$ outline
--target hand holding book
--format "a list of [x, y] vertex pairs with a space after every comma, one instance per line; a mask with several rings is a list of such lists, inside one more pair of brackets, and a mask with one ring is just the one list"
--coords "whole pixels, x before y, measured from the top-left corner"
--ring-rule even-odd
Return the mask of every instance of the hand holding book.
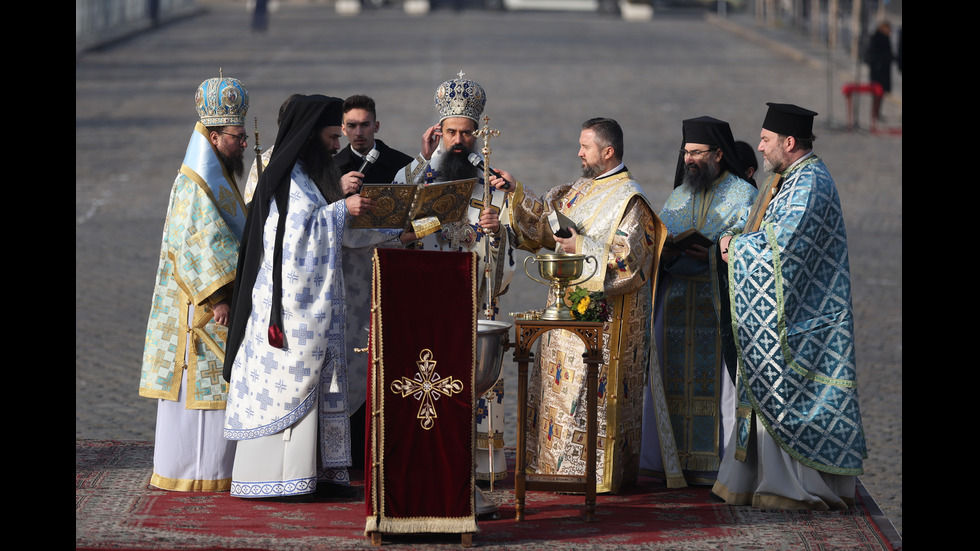
[[694, 228], [690, 228], [668, 239], [665, 245], [670, 248], [682, 251], [690, 250], [694, 245], [698, 245], [706, 249], [710, 248], [715, 243]]

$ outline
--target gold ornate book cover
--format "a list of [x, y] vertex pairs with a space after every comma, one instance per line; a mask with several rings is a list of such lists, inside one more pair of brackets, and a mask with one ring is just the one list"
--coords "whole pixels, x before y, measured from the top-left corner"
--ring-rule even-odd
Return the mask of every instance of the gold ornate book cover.
[[407, 228], [413, 220], [431, 216], [437, 217], [442, 224], [459, 221], [463, 219], [476, 183], [476, 178], [469, 179], [414, 185], [374, 184], [363, 184], [359, 195], [375, 200], [376, 206], [372, 211], [353, 218], [351, 228]]

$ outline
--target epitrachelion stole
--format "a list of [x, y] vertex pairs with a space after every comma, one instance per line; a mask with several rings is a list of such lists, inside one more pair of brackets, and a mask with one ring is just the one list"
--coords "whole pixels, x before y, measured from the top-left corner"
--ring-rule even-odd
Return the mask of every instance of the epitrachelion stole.
[[366, 533], [471, 533], [477, 531], [474, 497], [475, 375], [477, 320], [477, 256], [471, 253], [393, 249], [376, 249], [374, 260], [368, 408], [365, 500], [367, 509]]

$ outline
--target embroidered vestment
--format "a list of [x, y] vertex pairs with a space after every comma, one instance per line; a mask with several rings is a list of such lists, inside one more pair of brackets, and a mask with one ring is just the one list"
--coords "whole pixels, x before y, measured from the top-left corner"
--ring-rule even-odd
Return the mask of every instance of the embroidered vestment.
[[[279, 212], [274, 198], [264, 224], [262, 261], [251, 294], [253, 307], [245, 328], [245, 335], [231, 370], [229, 398], [225, 421], [225, 437], [234, 440], [247, 440], [279, 433], [291, 427], [312, 409], [318, 417], [318, 469], [345, 468], [350, 465], [350, 441], [347, 405], [347, 378], [344, 339], [344, 299], [341, 257], [341, 245], [348, 213], [345, 202], [339, 201], [328, 205], [298, 161], [292, 170], [289, 194], [288, 217], [283, 243], [282, 268], [284, 347], [277, 348], [269, 344], [268, 337], [274, 248]], [[261, 495], [240, 484], [232, 490], [237, 495]], [[305, 488], [315, 488], [315, 473], [309, 473], [309, 480], [301, 481]]]
[[597, 179], [584, 178], [552, 189], [540, 199], [519, 183], [514, 193], [512, 223], [520, 247], [533, 251], [556, 246], [548, 224], [548, 215], [557, 208], [581, 228], [575, 252], [593, 256], [599, 265], [594, 277], [578, 285], [591, 291], [604, 291], [613, 311], [603, 330], [603, 364], [600, 369], [598, 396], [586, 397], [584, 345], [573, 333], [555, 329], [542, 337], [536, 365], [529, 376], [527, 465], [537, 472], [547, 474], [585, 475], [586, 399], [596, 399], [598, 404], [597, 491], [616, 491], [635, 482], [638, 470], [641, 429], [644, 371], [652, 358], [651, 316], [657, 261], [666, 235], [662, 224], [651, 209], [641, 188], [625, 169], [610, 176]]
[[226, 329], [213, 321], [211, 307], [222, 299], [230, 297], [226, 287], [234, 281], [240, 240], [246, 214], [244, 204], [232, 176], [218, 159], [209, 140], [206, 127], [197, 123], [187, 148], [184, 160], [173, 186], [164, 227], [152, 303], [147, 326], [139, 392], [141, 396], [177, 401], [183, 368], [188, 369], [186, 403], [187, 409], [224, 409], [227, 385], [221, 376]]
[[819, 158], [811, 154], [783, 173], [783, 182], [769, 204], [758, 232], [736, 233], [729, 245], [728, 285], [738, 361], [739, 408], [736, 433], [739, 453], [734, 457], [743, 460], [752, 428], [752, 415], [757, 415], [763, 426], [780, 447], [804, 465], [823, 472], [840, 475], [862, 475], [866, 447], [857, 395], [853, 318], [848, 253], [843, 217], [837, 190], [827, 168]]
[[[661, 265], [660, 294], [658, 298], [658, 349], [662, 356], [660, 364], [666, 400], [681, 468], [694, 478], [688, 482], [707, 482], [698, 477], [711, 477], [711, 472], [717, 471], [721, 460], [722, 428], [726, 423], [730, 431], [734, 416], [734, 406], [730, 412], [721, 410], [722, 396], [734, 397], [734, 387], [726, 373], [722, 353], [718, 311], [720, 306], [717, 272], [713, 267], [715, 256], [713, 246], [709, 252], [710, 262], [700, 262], [686, 256], [678, 256], [673, 264]], [[659, 215], [671, 236], [692, 228], [715, 242], [725, 230], [743, 228], [757, 191], [754, 186], [726, 171], [706, 190], [696, 191], [687, 183], [673, 189]], [[661, 442], [652, 421], [644, 433], [644, 451], [653, 446], [670, 446], [671, 442]]]

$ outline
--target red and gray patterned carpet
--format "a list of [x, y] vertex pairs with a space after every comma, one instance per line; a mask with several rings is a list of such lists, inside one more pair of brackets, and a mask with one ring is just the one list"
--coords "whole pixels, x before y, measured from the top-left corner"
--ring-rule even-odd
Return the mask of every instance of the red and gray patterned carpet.
[[[858, 505], [844, 512], [795, 512], [728, 506], [712, 499], [707, 488], [667, 489], [660, 480], [642, 477], [639, 485], [619, 495], [599, 495], [596, 523], [585, 523], [582, 515], [583, 497], [529, 491], [524, 523], [514, 522], [513, 476], [486, 493], [499, 505], [500, 519], [481, 520], [472, 546], [483, 549], [614, 550], [901, 550], [901, 539], [892, 544], [876, 523], [877, 507], [864, 491], [858, 493]], [[364, 534], [365, 512], [363, 496], [344, 500], [320, 498], [305, 503], [234, 499], [227, 493], [174, 493], [149, 488], [153, 447], [152, 442], [76, 440], [76, 549], [149, 550], [212, 550], [221, 549], [287, 551], [367, 549], [375, 548]], [[459, 548], [460, 536], [430, 534], [414, 536], [384, 535], [383, 549], [406, 549]], [[363, 479], [353, 472], [356, 485]]]

